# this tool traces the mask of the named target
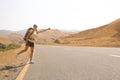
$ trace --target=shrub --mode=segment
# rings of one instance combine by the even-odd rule
[[[21,44],[11,44],[7,46],[6,46],[2,44],[0,44],[0,51],[4,51],[12,49],[16,49],[21,47]]]

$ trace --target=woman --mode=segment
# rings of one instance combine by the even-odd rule
[[[50,28],[42,30],[38,32],[37,29],[37,25],[35,24],[34,23],[33,28],[29,28],[26,33],[24,37],[25,42],[26,44],[25,48],[18,53],[16,54],[16,58],[18,58],[18,54],[19,55],[27,51],[30,46],[31,50],[30,57],[30,62],[28,63],[33,64],[35,63],[31,61],[33,60],[32,59],[34,50],[34,45],[35,39],[37,36],[37,34],[45,31],[50,30]]]

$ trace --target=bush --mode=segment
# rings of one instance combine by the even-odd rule
[[[0,44],[0,51],[4,51],[12,49],[16,49],[21,47],[21,44],[11,44],[7,46]]]

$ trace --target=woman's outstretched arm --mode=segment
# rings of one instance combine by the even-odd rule
[[[37,32],[39,33],[46,32],[44,31],[51,30],[50,28],[46,29],[43,29]]]

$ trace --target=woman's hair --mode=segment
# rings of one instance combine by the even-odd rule
[[[33,27],[37,27],[36,23],[35,25],[34,23]]]

